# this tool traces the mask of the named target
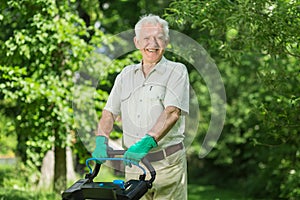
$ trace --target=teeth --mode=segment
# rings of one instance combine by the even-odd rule
[[[155,49],[148,49],[149,52],[155,52],[157,50]]]

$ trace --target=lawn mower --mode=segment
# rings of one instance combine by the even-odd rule
[[[146,180],[146,170],[140,165],[132,162],[123,158],[117,158],[113,156],[118,155],[122,155],[126,152],[123,150],[110,150],[108,152],[109,158],[90,158],[86,160],[86,164],[90,171],[88,174],[86,174],[84,179],[81,179],[76,182],[70,187],[62,193],[62,200],[83,200],[87,199],[98,200],[137,200],[141,198],[151,187],[156,175],[156,173],[153,167],[149,161],[145,158],[142,159],[142,162],[146,167],[150,173],[151,176],[149,180]],[[122,180],[114,180],[111,182],[94,182],[93,180],[98,174],[100,170],[101,164],[96,163],[93,171],[88,162],[93,161],[98,161],[110,160],[114,161],[119,160],[127,161],[141,169],[143,172],[137,180],[130,180],[126,182]]]

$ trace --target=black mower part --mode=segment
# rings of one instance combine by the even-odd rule
[[[155,179],[156,173],[153,167],[149,161],[144,158],[142,162],[146,167],[150,173],[151,177],[149,180],[145,180],[146,174],[145,169],[143,174],[139,176],[139,180],[130,180],[126,182],[122,180],[114,180],[111,182],[93,182],[93,180],[98,174],[100,170],[101,164],[96,163],[93,171],[86,175],[84,179],[81,179],[76,182],[70,187],[62,193],[62,200],[84,200],[88,199],[97,200],[137,200],[141,198],[152,186],[152,184]],[[123,150],[112,150],[108,152],[109,157],[116,155],[122,155],[126,152]],[[121,158],[117,160],[125,160]],[[142,166],[137,165],[142,169]],[[134,163],[131,164],[135,165]]]

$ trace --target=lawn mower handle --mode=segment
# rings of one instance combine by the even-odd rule
[[[150,173],[151,177],[149,181],[150,184],[152,184],[155,179],[156,175],[156,171],[155,170],[149,161],[144,157],[141,161],[146,167]],[[107,151],[108,157],[112,157],[118,155],[125,155],[123,154],[127,151],[125,150],[109,150]],[[93,174],[89,174],[89,179],[92,180],[96,177],[99,172],[101,165],[101,164],[96,163],[95,167],[92,173]]]

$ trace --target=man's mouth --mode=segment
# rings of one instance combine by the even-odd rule
[[[144,50],[148,51],[146,52],[154,53],[158,51],[160,49],[152,48],[148,48]]]

